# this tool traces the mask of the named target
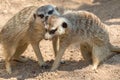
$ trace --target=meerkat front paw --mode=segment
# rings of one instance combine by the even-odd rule
[[[93,65],[95,66],[92,66],[92,70],[95,71],[96,74],[98,72],[97,67],[97,65]]]
[[[23,63],[28,61],[28,58],[26,58],[22,56],[21,56],[17,59],[15,58],[12,60]]]
[[[49,65],[45,63],[40,64],[39,62],[40,67],[43,69],[48,69],[49,67]]]
[[[43,70],[44,69],[48,69],[49,67],[49,65],[47,64],[45,64],[41,66]]]
[[[11,74],[12,72],[12,70],[9,63],[7,63],[6,66],[6,70],[8,74]]]
[[[12,72],[11,68],[7,68],[6,70],[8,73],[9,74],[13,73]]]
[[[65,64],[65,62],[66,61],[62,60],[61,59],[60,64]]]
[[[57,67],[52,67],[50,71],[56,71],[57,69]]]

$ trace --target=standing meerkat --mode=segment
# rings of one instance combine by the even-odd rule
[[[74,43],[78,42],[80,44],[80,48],[82,55],[85,60],[90,62],[91,60],[93,63],[93,69],[96,70],[99,64],[109,56],[111,55],[111,51],[113,51],[120,52],[120,48],[119,47],[115,47],[110,44],[109,40],[109,36],[107,31],[105,27],[106,25],[100,21],[100,19],[95,15],[89,12],[85,11],[66,11],[63,15],[60,16],[56,16],[54,15],[48,18],[48,21],[46,25],[47,33],[46,31],[45,38],[48,39],[54,39],[54,37],[58,36],[60,41],[59,48],[59,52],[58,50],[57,55],[52,67],[51,70],[52,71],[57,69],[59,65],[61,59],[63,55],[63,54],[68,46]]]
[[[39,48],[39,43],[44,37],[45,32],[44,23],[50,15],[54,14],[59,15],[59,12],[55,9],[57,8],[51,5],[43,5],[45,6],[38,7],[34,6],[30,6],[25,8],[16,14],[6,23],[0,33],[1,41],[2,44],[4,49],[5,61],[6,65],[6,69],[8,73],[11,73],[11,66],[10,61],[14,59],[17,60],[23,61],[24,59],[19,56],[26,50],[26,49],[29,44],[31,44],[36,55],[38,59],[38,62],[40,66],[44,66],[44,67],[46,66],[41,54],[41,52]]]

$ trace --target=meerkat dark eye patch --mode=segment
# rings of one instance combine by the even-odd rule
[[[56,29],[52,30],[49,31],[49,34],[53,34],[57,31],[57,27]]]
[[[34,18],[35,20],[36,18],[36,14],[33,14]]]
[[[43,18],[45,16],[42,14],[37,15],[41,18]]]
[[[63,22],[62,25],[63,28],[67,28],[67,23],[65,22]]]
[[[48,13],[48,14],[52,14],[54,10],[50,10]]]

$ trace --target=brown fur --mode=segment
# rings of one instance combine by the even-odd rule
[[[49,17],[48,22],[48,27],[49,27],[47,32],[46,33],[45,38],[47,39],[51,39],[57,36],[60,38],[59,50],[56,57],[55,62],[54,62],[51,70],[54,70],[58,68],[59,64],[60,61],[64,52],[68,46],[74,43],[78,42],[80,45],[81,52],[83,56],[83,57],[86,61],[93,62],[93,69],[96,70],[100,62],[101,62],[107,58],[107,57],[111,55],[111,51],[116,51],[120,52],[120,48],[110,48],[114,46],[112,46],[109,41],[109,38],[108,33],[105,27],[106,25],[100,21],[100,19],[98,17],[91,13],[86,11],[67,11],[61,16],[54,16]],[[67,25],[67,27],[65,28],[61,25],[65,22]],[[57,30],[52,34],[49,33],[53,30]],[[111,50],[112,49],[114,50]]]
[[[41,52],[39,48],[39,42],[44,38],[45,30],[44,26],[43,22],[44,23],[42,19],[34,13],[37,11],[38,7],[32,6],[28,6],[30,7],[27,7],[22,10],[13,16],[4,26],[0,34],[1,38],[1,43],[3,44],[5,59],[6,65],[6,69],[8,73],[11,73],[11,65],[10,61],[13,60],[13,59],[18,60],[23,59],[20,56],[26,49],[29,44],[31,44],[36,55],[38,59],[38,62],[40,66],[45,66],[45,63],[42,57]],[[20,60],[22,61],[24,60]]]

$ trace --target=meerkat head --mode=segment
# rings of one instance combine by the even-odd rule
[[[54,15],[53,15],[49,17],[46,25],[48,27],[45,27],[46,29],[45,39],[51,39],[55,36],[59,36],[65,34],[68,28],[68,22],[66,18]]]
[[[43,22],[46,22],[49,16],[53,14],[56,15],[60,15],[58,11],[56,6],[52,5],[45,5],[40,7],[39,7],[34,14],[34,17],[37,18],[41,19]]]

